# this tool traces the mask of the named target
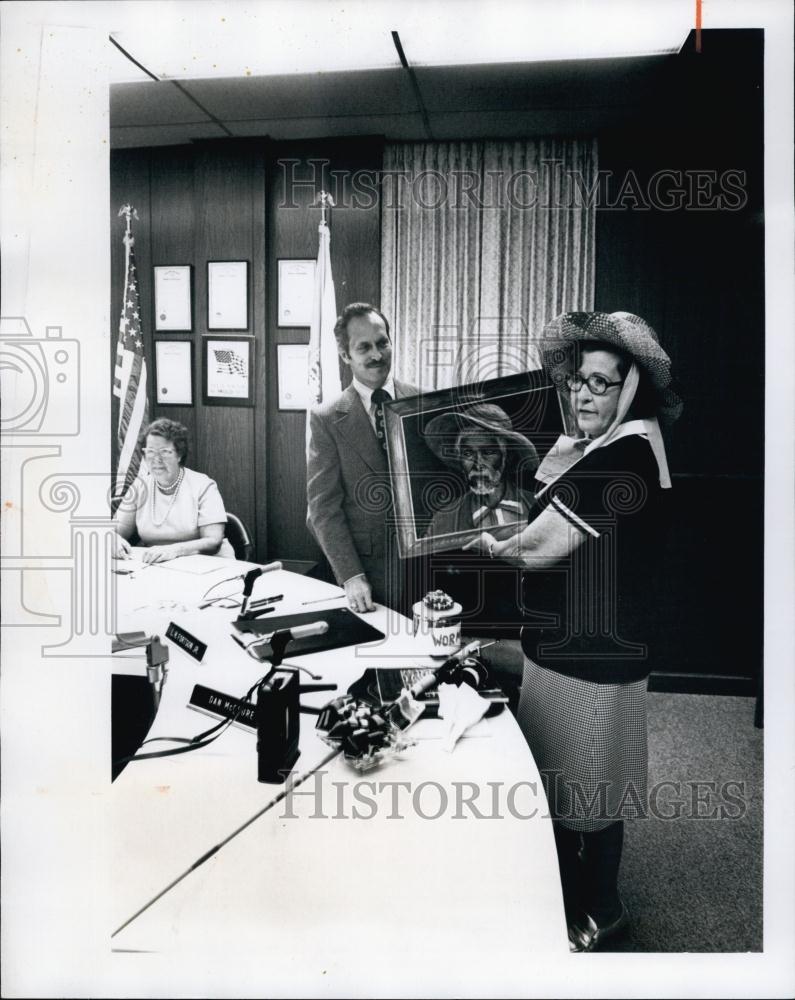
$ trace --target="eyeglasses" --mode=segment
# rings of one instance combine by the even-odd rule
[[[163,449],[155,450],[147,449],[143,451],[144,457],[148,460],[159,458],[168,458],[176,455],[176,451],[172,448],[165,448]]]
[[[574,392],[579,392],[584,384],[588,386],[589,390],[593,395],[598,396],[604,395],[608,388],[621,385],[623,384],[623,380],[619,381],[609,381],[599,374],[593,374],[585,378],[578,374],[567,374],[565,377],[565,382],[568,389]]]

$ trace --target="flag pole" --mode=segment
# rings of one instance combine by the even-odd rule
[[[338,357],[334,333],[337,311],[330,252],[330,232],[326,215],[336,202],[329,192],[321,190],[315,199],[312,207],[321,209],[321,217],[318,227],[318,247],[309,342],[309,363],[308,378],[310,406],[331,399],[341,391]],[[309,415],[307,410],[307,445],[309,442]]]

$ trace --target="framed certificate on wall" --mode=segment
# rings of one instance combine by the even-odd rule
[[[192,332],[192,267],[188,265],[174,265],[153,267],[154,278],[155,331]]]
[[[308,381],[309,346],[305,344],[277,344],[278,401],[278,410],[283,411],[299,411],[308,410],[310,403]]]
[[[208,309],[207,324],[209,330],[247,330],[249,325],[248,310],[248,260],[240,261],[208,261],[207,266]]]
[[[278,264],[278,327],[309,327],[311,323],[311,315],[314,291],[314,284],[316,261],[312,259],[279,259]]]
[[[156,339],[155,343],[156,405],[175,405],[192,406],[194,402],[193,397],[193,341],[187,340]]]

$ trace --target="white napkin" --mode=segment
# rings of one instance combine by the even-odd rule
[[[489,708],[489,702],[478,694],[476,690],[467,684],[456,685],[444,683],[438,686],[439,706],[439,715],[447,724],[444,740],[442,745],[444,750],[451,753],[456,743],[466,730],[481,720]]]

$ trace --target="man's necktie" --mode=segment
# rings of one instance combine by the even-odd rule
[[[372,391],[371,401],[375,408],[375,428],[377,437],[382,449],[386,453],[387,449],[384,418],[382,404],[392,398],[389,392],[381,388]]]

